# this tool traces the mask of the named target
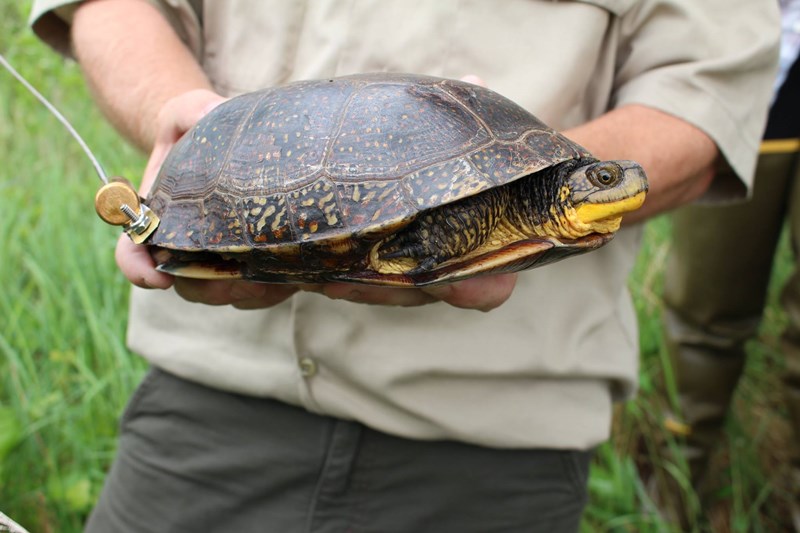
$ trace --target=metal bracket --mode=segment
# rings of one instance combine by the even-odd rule
[[[98,190],[95,199],[95,207],[98,214],[104,221],[112,225],[122,226],[131,239],[137,244],[142,244],[153,233],[160,223],[160,219],[145,205],[132,185],[127,180],[116,178]]]

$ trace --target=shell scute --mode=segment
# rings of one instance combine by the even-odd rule
[[[495,186],[495,182],[482,173],[477,171],[468,158],[457,158],[434,165],[413,173],[403,179],[403,184],[407,189],[414,205],[419,209],[427,209],[473,195]]]
[[[299,188],[287,194],[287,202],[297,238],[303,241],[313,239],[319,234],[335,233],[345,227],[344,222],[338,202],[335,185],[328,179],[321,179]]]
[[[194,198],[207,195],[218,187],[219,177],[226,167],[228,149],[232,146],[232,139],[236,138],[238,130],[258,99],[253,95],[246,95],[240,100],[222,110],[214,109],[171,150],[162,167],[170,172],[160,172],[157,188],[175,199]]]
[[[291,191],[313,181],[321,167],[327,147],[339,126],[335,117],[339,117],[353,89],[349,84],[326,84],[318,85],[300,84],[291,91],[269,90],[262,92],[260,98],[254,101],[248,115],[242,119],[241,128],[231,143],[226,162],[219,180],[219,188],[243,195],[266,194]]]
[[[342,215],[347,221],[354,234],[363,235],[384,233],[386,226],[392,226],[400,223],[404,220],[409,220],[416,210],[409,200],[405,189],[400,181],[379,181],[375,180],[358,183],[342,183],[338,185],[338,194],[340,201]]]
[[[192,250],[201,250],[205,248],[205,226],[203,202],[199,200],[176,200],[169,203],[159,210],[161,220],[158,230],[160,245],[169,248]]]
[[[445,89],[468,108],[481,118],[482,122],[491,130],[496,138],[505,141],[515,140],[530,130],[553,131],[548,126],[534,117],[522,107],[499,94],[483,87],[446,80],[441,84]]]
[[[239,207],[244,220],[246,236],[254,247],[292,242],[294,238],[291,227],[291,221],[289,217],[285,193],[274,193],[276,194],[243,198]]]
[[[386,83],[368,84],[356,93],[349,104],[342,120],[342,127],[337,136],[326,164],[326,169],[334,179],[348,181],[367,179],[398,179],[430,164],[452,158],[479,147],[490,140],[490,134],[474,116],[442,90],[433,86]]]
[[[203,200],[203,216],[204,220],[202,231],[205,245],[210,247],[243,248],[247,246],[239,213],[240,213],[239,203],[235,197],[217,192],[213,192]]]
[[[523,146],[528,148],[526,157],[534,158],[538,161],[536,165],[543,168],[571,159],[588,158],[593,158],[592,154],[585,149],[554,131],[538,131],[534,130],[525,135],[525,136],[518,145],[521,150]]]

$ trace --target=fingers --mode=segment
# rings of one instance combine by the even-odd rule
[[[252,309],[270,307],[284,301],[301,288],[315,289],[311,286],[287,285],[255,283],[237,280],[225,281],[211,281],[175,277],[155,270],[155,262],[146,246],[135,244],[124,234],[119,237],[115,256],[120,269],[129,281],[138,287],[152,289],[166,289],[173,286],[178,294],[188,301],[210,305],[230,305],[242,309]]]
[[[146,246],[134,244],[127,235],[123,233],[118,240],[115,253],[115,258],[118,266],[128,280],[133,284],[142,288],[153,288],[166,289],[172,286],[174,280],[173,276],[155,270],[155,263]]]
[[[487,85],[483,79],[476,75],[472,74],[469,74],[462,77],[461,81],[474,84],[485,88]]]
[[[357,284],[333,283],[321,286],[319,292],[332,299],[341,299],[363,304],[401,306],[417,306],[442,301],[455,307],[484,311],[489,311],[503,304],[512,294],[517,278],[517,274],[499,274],[479,277],[445,285],[421,288],[388,288]]]
[[[447,285],[437,286],[421,289],[426,293],[455,307],[478,310],[486,312],[496,308],[503,304],[511,296],[517,280],[517,274],[504,274],[483,276],[469,279]]]
[[[357,303],[377,305],[402,306],[415,306],[428,304],[438,301],[436,297],[415,288],[391,288],[345,283],[331,283],[323,286],[320,292],[329,298],[346,300]]]
[[[340,299],[364,304],[398,306],[419,306],[441,301],[460,308],[489,311],[501,305],[510,297],[516,282],[516,274],[489,275],[445,285],[422,288],[390,288],[357,284],[335,283],[320,285],[289,285],[256,283],[238,280],[214,281],[178,278],[155,270],[155,263],[146,246],[136,245],[125,235],[120,235],[115,256],[120,269],[129,281],[138,287],[165,289],[174,286],[179,295],[188,301],[213,305],[232,305],[241,309],[253,309],[273,306],[287,299],[300,290],[316,292],[333,299]]]
[[[187,92],[168,101],[159,112],[156,140],[145,170],[140,188],[140,195],[146,196],[164,160],[175,142],[203,116],[226,99],[210,90],[200,89]],[[155,270],[155,264],[146,246],[135,245],[124,233],[118,241],[115,256],[119,268],[130,282],[142,288],[154,288],[165,289],[171,287],[175,281],[173,277]]]
[[[270,307],[282,302],[298,291],[298,286],[294,285],[266,284],[236,280],[228,281],[214,281],[179,278],[175,279],[175,291],[187,301],[209,305],[231,305],[240,309],[256,309]]]
[[[158,123],[157,141],[174,143],[187,131],[205,115],[227,98],[206,89],[197,89],[182,94],[167,101],[159,112],[157,119]]]

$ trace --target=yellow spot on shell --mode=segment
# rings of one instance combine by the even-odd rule
[[[331,191],[330,193],[320,199],[319,205],[321,206],[328,203],[329,202],[333,199],[334,193]]]
[[[285,216],[286,209],[284,208],[279,212],[272,225],[271,224],[271,229],[274,231],[278,230],[281,224],[284,214]]]
[[[265,211],[263,215],[259,220],[256,226],[257,231],[260,232],[266,224],[267,219],[275,212],[275,205],[270,205]]]

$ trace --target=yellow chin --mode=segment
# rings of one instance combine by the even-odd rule
[[[624,214],[637,209],[643,204],[646,194],[644,191],[634,196],[614,202],[599,204],[585,204],[578,206],[575,210],[579,221],[585,224],[594,224],[600,221],[617,218]]]

